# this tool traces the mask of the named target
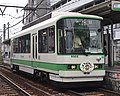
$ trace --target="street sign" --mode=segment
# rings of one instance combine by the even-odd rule
[[[120,1],[112,1],[112,10],[115,11],[120,11]]]

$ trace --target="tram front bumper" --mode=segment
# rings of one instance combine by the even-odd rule
[[[90,74],[85,74],[81,71],[59,71],[59,74],[52,74],[48,75],[50,76],[50,80],[56,81],[59,82],[82,82],[97,81],[103,81],[103,77],[105,76],[105,70],[95,70],[89,73]]]

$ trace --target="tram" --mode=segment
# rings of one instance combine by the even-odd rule
[[[14,35],[11,39],[11,66],[12,70],[17,71],[23,71],[31,74],[40,78],[41,81],[48,80],[49,80],[55,83],[53,84],[58,84],[62,86],[65,85],[75,84],[76,82],[76,85],[80,86],[82,85],[77,83],[82,83],[86,84],[89,83],[93,84],[94,83],[98,84],[98,82],[102,82],[105,75],[104,62],[105,64],[104,59],[105,55],[103,51],[103,41],[102,22],[103,18],[98,16],[81,14],[82,13],[68,12],[52,12],[51,14],[51,18],[25,29],[18,33]]]

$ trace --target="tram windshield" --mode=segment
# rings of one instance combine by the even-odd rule
[[[103,32],[100,32],[101,26],[101,20],[92,19],[78,18],[65,18],[67,19],[62,19],[57,22],[58,39],[58,53],[89,53],[87,52],[92,53],[102,53],[102,48],[101,33]]]

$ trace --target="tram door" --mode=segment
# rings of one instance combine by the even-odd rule
[[[32,34],[32,53],[33,63],[37,58],[37,32],[36,34]]]

